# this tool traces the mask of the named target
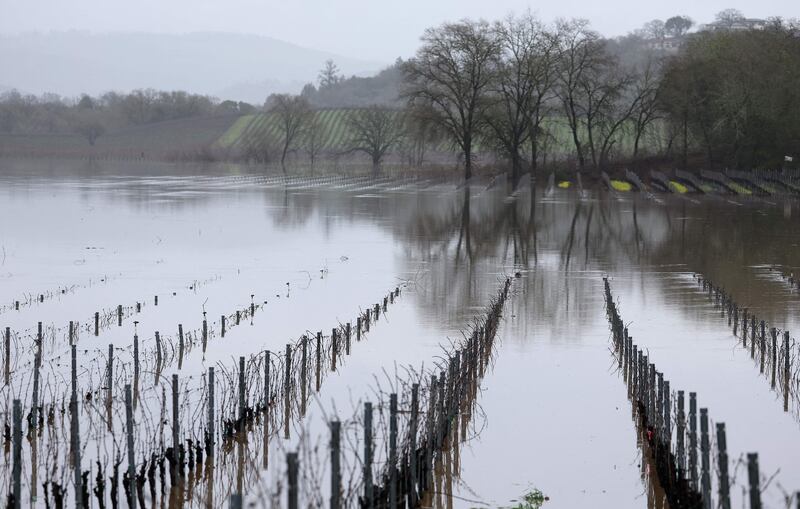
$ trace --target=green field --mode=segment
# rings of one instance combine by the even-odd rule
[[[244,141],[251,137],[262,137],[266,139],[281,140],[281,135],[277,115],[273,113],[262,113],[241,116],[217,141],[219,148],[236,148],[241,146]],[[319,122],[321,133],[321,141],[320,146],[325,150],[342,150],[346,148],[349,140],[349,134],[347,128],[347,115],[353,110],[339,109],[314,111],[315,121]]]
[[[269,113],[258,113],[240,117],[217,141],[217,146],[222,149],[236,149],[242,147],[245,140],[262,139],[278,142],[282,137],[278,124],[277,114]],[[341,151],[349,149],[349,136],[347,125],[347,116],[354,110],[348,109],[326,109],[314,111],[315,119],[319,123],[322,134],[321,148],[326,151]],[[571,133],[564,119],[552,119],[545,122],[544,128],[550,135],[543,143],[540,149],[546,151],[549,157],[567,157],[575,153]],[[665,129],[663,125],[658,124],[653,126],[640,142],[640,151],[644,154],[661,150],[665,143]],[[633,148],[633,137],[630,129],[623,129],[617,136],[618,141],[615,145],[615,156],[624,158],[631,155]],[[451,151],[451,144],[445,139],[428,148],[433,151],[447,152]],[[475,153],[487,152],[491,149],[479,141],[474,146]],[[585,155],[590,164],[590,155],[587,146]],[[586,142],[585,135],[580,137]]]

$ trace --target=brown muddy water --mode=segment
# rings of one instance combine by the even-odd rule
[[[511,507],[536,489],[548,498],[541,507],[668,507],[645,448],[613,351],[603,296],[603,276],[607,276],[630,334],[676,390],[697,392],[698,408],[708,408],[711,423],[726,423],[733,507],[749,507],[746,453],[758,452],[763,507],[785,507],[800,485],[800,417],[794,385],[788,397],[768,379],[693,275],[704,274],[772,327],[800,333],[800,292],[779,274],[800,271],[798,204],[719,198],[522,189],[512,194],[502,185],[474,184],[464,188],[437,179],[293,178],[265,177],[238,167],[205,168],[103,164],[80,167],[57,163],[2,163],[0,179],[0,330],[10,329],[9,367],[3,340],[0,420],[12,427],[12,399],[20,399],[26,417],[32,407],[38,322],[43,322],[38,397],[45,416],[38,432],[25,435],[22,446],[22,507],[54,507],[53,482],[64,489],[68,508],[75,505],[68,403],[71,390],[69,323],[74,321],[81,453],[91,507],[101,507],[95,490],[102,485],[104,505],[111,508],[110,479],[115,462],[127,469],[124,384],[133,384],[136,465],[172,444],[171,376],[179,374],[180,430],[200,442],[205,421],[209,367],[216,367],[217,420],[236,416],[238,358],[247,358],[247,404],[262,402],[265,350],[271,351],[272,383],[279,386],[285,346],[307,335],[313,347],[318,330],[328,339],[332,329],[351,322],[399,287],[400,294],[331,370],[331,351],[325,351],[318,391],[313,366],[304,406],[293,399],[288,426],[277,410],[265,432],[261,417],[253,422],[242,440],[226,441],[219,435],[215,460],[176,492],[144,489],[146,507],[226,507],[229,494],[240,490],[252,506],[286,506],[286,451],[300,451],[300,506],[327,506],[330,493],[327,421],[343,420],[344,506],[355,507],[360,490],[362,401],[374,402],[376,427],[375,477],[387,458],[385,434],[388,392],[403,392],[409,380],[421,381],[485,310],[507,276],[514,278],[490,362],[480,384],[475,403],[437,469],[434,489],[424,501],[437,507]],[[4,505],[12,486],[11,431],[4,431],[0,494]],[[106,368],[109,344],[114,352],[110,410]],[[712,493],[717,504],[716,443],[712,432]],[[139,370],[134,369],[134,335],[138,336]],[[182,353],[179,348],[178,324],[187,335]],[[119,507],[128,506],[119,480]],[[204,312],[209,332],[202,346]],[[94,313],[101,315],[95,335]]]

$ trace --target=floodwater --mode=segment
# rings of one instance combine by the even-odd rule
[[[701,273],[729,291],[737,302],[780,330],[800,331],[800,294],[776,270],[800,271],[798,203],[705,197],[656,196],[523,188],[515,193],[487,182],[461,187],[440,180],[279,178],[232,166],[205,168],[94,163],[90,165],[2,161],[0,169],[0,326],[13,332],[9,381],[0,388],[3,419],[11,426],[11,399],[21,399],[27,415],[32,399],[37,322],[43,323],[40,399],[45,406],[64,405],[70,393],[69,321],[75,322],[83,467],[94,490],[98,463],[107,479],[114,461],[124,462],[124,384],[135,385],[136,456],[146,459],[155,445],[171,445],[171,379],[179,374],[181,429],[197,435],[205,410],[208,367],[216,366],[218,411],[225,419],[235,412],[238,358],[247,358],[248,402],[259,402],[263,352],[270,349],[277,370],[287,344],[351,322],[398,287],[401,293],[334,369],[324,369],[319,392],[308,387],[308,403],[291,409],[291,423],[273,422],[268,448],[257,423],[244,441],[220,448],[208,490],[208,471],[182,494],[184,507],[223,507],[229,493],[240,490],[254,506],[285,504],[285,451],[301,450],[301,505],[328,505],[327,420],[343,420],[344,477],[358,477],[361,402],[374,401],[378,417],[375,476],[385,458],[386,397],[442,360],[445,351],[483,313],[507,276],[514,277],[491,365],[485,374],[470,421],[443,465],[431,502],[440,507],[510,507],[534,489],[549,497],[542,507],[667,507],[642,445],[624,383],[613,355],[603,299],[603,276],[607,276],[631,335],[676,390],[697,392],[698,407],[708,408],[712,423],[726,422],[734,507],[746,507],[746,453],[758,451],[765,507],[781,507],[800,486],[800,420],[795,393],[785,403],[693,277]],[[45,481],[64,485],[70,507],[74,500],[68,441],[68,419],[23,446],[23,507],[45,507]],[[115,360],[112,413],[104,409],[107,345],[113,345]],[[5,501],[11,481],[11,452],[4,438],[0,495]],[[253,304],[257,310],[235,327],[232,314]],[[142,367],[133,375],[133,334],[137,334]],[[347,502],[354,508],[359,486],[345,479]],[[211,329],[205,348],[197,343],[205,313]],[[177,353],[178,323],[188,334],[184,353]],[[162,339],[162,361],[156,361],[156,330]],[[103,316],[96,336],[93,321],[95,311]],[[124,306],[122,325],[117,324],[116,306]],[[221,315],[227,315],[228,331],[221,335]]]

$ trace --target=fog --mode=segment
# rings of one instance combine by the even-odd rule
[[[739,0],[716,0],[702,3],[685,0],[658,3],[623,1],[601,3],[579,0],[533,4],[520,0],[458,0],[387,2],[360,0],[302,0],[289,2],[240,0],[226,2],[185,0],[125,2],[101,0],[34,0],[22,2],[0,0],[0,92],[15,88],[25,94],[53,93],[74,98],[84,93],[98,95],[111,90],[125,92],[141,88],[180,90],[260,104],[271,93],[299,93],[304,84],[316,82],[318,71],[327,59],[333,59],[344,76],[370,76],[401,58],[413,57],[425,28],[465,18],[494,20],[529,9],[545,22],[561,17],[588,18],[593,28],[608,37],[627,34],[655,18],[666,19],[677,14],[690,16],[699,25],[713,20],[715,13],[727,8],[740,9],[747,17],[800,17],[800,3],[787,0],[768,0],[756,3]]]
[[[532,9],[545,19],[560,17],[587,17],[596,29],[609,36],[627,33],[653,18],[663,18],[684,13],[699,22],[710,21],[715,13],[726,8],[738,8],[750,17],[785,16],[800,16],[800,3],[790,0],[768,0],[757,2],[742,0],[716,0],[700,2],[689,0],[666,2],[564,0],[559,2],[528,2],[524,0],[439,0],[435,1],[409,0],[402,2],[376,2],[372,0],[308,0],[280,1],[234,0],[223,2],[208,0],[145,0],[134,2],[99,0],[75,0],[68,2],[57,0],[1,0],[0,33],[78,29],[96,31],[139,31],[169,33],[181,33],[197,31],[220,31],[264,35],[299,45],[365,60],[374,60],[390,63],[395,59],[413,54],[419,37],[425,28],[445,21],[469,17],[495,19],[508,12]]]

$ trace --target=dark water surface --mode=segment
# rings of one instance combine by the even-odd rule
[[[189,428],[201,417],[208,366],[233,379],[239,356],[282,351],[287,343],[348,322],[399,285],[403,294],[335,372],[328,373],[308,404],[305,417],[292,422],[290,438],[273,437],[267,450],[270,466],[265,472],[263,446],[257,439],[221,455],[212,494],[200,484],[184,495],[186,506],[223,506],[228,492],[241,487],[256,507],[286,500],[270,498],[285,475],[282,454],[302,444],[311,451],[301,457],[319,469],[304,469],[303,505],[326,504],[327,478],[315,487],[310,477],[326,475],[327,419],[350,419],[364,400],[377,401],[407,378],[410,365],[417,372],[441,359],[442,349],[482,313],[506,276],[516,274],[491,368],[484,378],[476,412],[459,449],[448,456],[432,500],[439,507],[511,506],[524,494],[538,488],[549,498],[544,507],[665,507],[650,461],[643,461],[638,430],[612,351],[604,306],[602,277],[607,275],[630,333],[675,389],[698,392],[698,407],[708,408],[712,423],[726,422],[735,507],[743,507],[747,452],[759,452],[765,507],[784,507],[784,496],[800,488],[800,421],[796,397],[774,389],[693,277],[700,272],[730,292],[736,301],[780,329],[800,332],[800,294],[776,272],[800,270],[798,205],[707,197],[620,195],[523,189],[511,195],[503,185],[458,187],[433,180],[292,180],[290,184],[236,167],[205,168],[101,164],[75,168],[57,163],[1,163],[0,174],[0,326],[14,331],[10,384],[0,387],[0,402],[7,424],[14,397],[30,407],[37,321],[47,330],[42,353],[42,400],[47,404],[66,400],[69,389],[69,348],[65,335],[70,320],[80,323],[78,380],[83,394],[104,391],[105,354],[112,343],[120,363],[113,390],[115,402],[131,380],[132,338],[137,333],[151,358],[156,330],[174,345],[178,323],[196,331],[206,311],[216,330],[204,353],[198,346],[157,370],[142,369],[136,420],[142,423],[136,447],[143,456],[153,442],[170,442],[169,383],[173,372],[180,375],[182,396],[181,425]],[[41,483],[58,479],[74,499],[63,437],[47,433],[24,446],[23,490],[34,498],[30,507],[45,507]],[[110,435],[93,403],[85,402],[82,415],[84,469],[112,463],[125,414],[116,410]],[[253,303],[263,306],[253,319],[219,337],[219,317]],[[0,469],[0,496],[6,499],[12,474],[8,448]],[[116,325],[115,306],[143,302],[142,312]],[[91,333],[93,313],[109,309],[112,323],[95,336]],[[357,471],[358,427],[345,430],[354,443],[344,462]],[[234,404],[235,394],[220,395],[222,409]],[[162,402],[167,402],[166,423],[159,425]],[[376,461],[386,460],[380,436]]]

